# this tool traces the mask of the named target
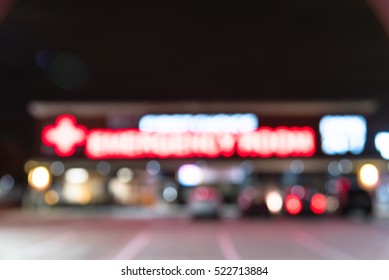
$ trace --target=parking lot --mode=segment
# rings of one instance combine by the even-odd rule
[[[351,219],[331,218],[311,218],[297,217],[262,219],[258,218],[246,219],[231,217],[213,220],[193,220],[183,215],[172,217],[155,217],[144,215],[137,218],[123,214],[117,215],[97,213],[79,214],[73,212],[49,214],[15,211],[0,213],[0,259],[154,259],[158,260],[167,259],[273,259],[277,260],[288,259],[389,259],[389,221],[385,219],[376,219],[368,221],[356,218]]]

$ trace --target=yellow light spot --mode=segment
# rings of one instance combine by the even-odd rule
[[[40,166],[30,170],[28,174],[28,181],[31,187],[41,191],[46,189],[49,185],[51,181],[51,175],[49,171],[46,167]]]
[[[38,166],[38,163],[37,162],[33,160],[31,160],[27,161],[24,165],[24,171],[27,173],[29,173],[30,170]]]
[[[375,189],[379,180],[379,172],[377,168],[377,167],[372,164],[365,164],[360,168],[359,175],[359,180],[361,184],[361,187],[367,190],[370,190]]]
[[[59,201],[59,197],[58,193],[54,190],[50,190],[46,192],[44,196],[44,201],[45,199],[46,204],[50,205],[54,205],[58,203]]]

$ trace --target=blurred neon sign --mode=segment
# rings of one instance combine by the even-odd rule
[[[254,132],[242,134],[239,138],[237,149],[237,152],[240,156],[267,157],[275,156],[280,157],[290,157],[288,156],[296,157],[300,156],[307,157],[312,156],[316,150],[315,134],[312,128],[308,127],[281,127],[275,128],[263,127]]]
[[[149,114],[142,117],[139,122],[139,130],[146,132],[225,132],[238,133],[252,131],[258,128],[258,119],[255,114],[248,113],[244,114],[165,114],[157,115]]]
[[[56,153],[60,156],[71,156],[75,151],[77,146],[81,146],[85,144],[86,137],[87,131],[85,127],[77,125],[75,117],[71,115],[60,115],[56,120],[55,125],[51,125],[47,126],[43,129],[42,136],[42,140],[45,145],[49,146],[53,146]]]
[[[121,158],[178,158],[201,157],[215,158],[221,156],[230,157],[236,154],[243,157],[295,157],[299,156],[304,157],[312,156],[316,152],[315,133],[311,127],[280,127],[276,128],[264,127],[253,131],[240,133],[224,132],[147,132],[136,129],[94,129],[87,131],[84,127],[77,125],[74,116],[65,115],[57,118],[56,125],[44,128],[42,136],[43,143],[50,146],[54,146],[55,152],[60,156],[71,156],[75,151],[76,146],[85,145],[85,153],[87,157],[94,159]]]
[[[323,117],[320,121],[319,127],[321,136],[322,145],[322,149],[325,154],[332,155],[339,154],[341,155],[350,152],[353,154],[359,154],[363,151],[366,141],[367,127],[365,118],[360,115],[328,115]]]

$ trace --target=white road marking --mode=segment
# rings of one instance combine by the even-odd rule
[[[223,231],[221,231],[217,236],[217,241],[221,251],[226,259],[229,260],[238,260],[242,259],[235,247],[230,236],[227,232]]]
[[[355,258],[347,253],[333,246],[326,243],[307,233],[300,230],[296,230],[291,233],[292,240],[296,243],[303,247],[327,259],[346,259],[351,260]]]
[[[66,247],[76,239],[76,234],[71,231],[67,231],[47,239],[43,241],[32,244],[19,251],[7,255],[2,258],[3,259],[39,259],[51,253],[58,251],[63,248]]]
[[[122,259],[130,260],[135,258],[151,241],[151,235],[149,231],[147,230],[143,230],[145,231],[140,232],[137,236],[132,239],[111,259],[116,260],[124,260]]]

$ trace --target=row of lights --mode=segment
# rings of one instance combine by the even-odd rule
[[[284,200],[281,192],[277,190],[273,190],[268,192],[265,197],[265,202],[268,209],[271,214],[276,215],[280,214],[283,209],[288,213],[292,215],[296,215],[300,213],[303,209],[302,199],[306,194],[297,191],[298,189],[304,191],[303,187],[299,186],[293,186],[292,189],[292,194],[287,195]],[[315,214],[320,215],[326,213],[332,213],[336,212],[339,208],[339,201],[336,197],[332,196],[326,196],[319,193],[315,193],[310,199],[310,210]],[[244,199],[242,199],[238,202],[242,205],[244,204]],[[293,188],[296,190],[293,193]],[[247,199],[251,199],[250,197]]]
[[[60,175],[57,168],[52,168],[58,164],[54,163],[51,166],[51,173],[50,173],[49,169],[43,166],[35,167],[28,171],[28,178],[29,184],[39,190],[43,190],[47,188],[51,182],[51,174],[56,175]],[[192,164],[185,164],[180,167],[177,174],[178,182],[184,186],[192,186],[200,184],[203,180],[203,174],[200,166]],[[372,164],[365,164],[360,168],[358,177],[361,186],[369,190],[375,187],[379,179],[379,170]],[[70,168],[65,173],[65,178],[69,183],[80,184],[86,182],[88,179],[89,175],[87,170],[83,168]],[[133,171],[129,168],[120,168],[117,172],[117,179],[123,183],[127,183],[131,181],[134,175]],[[149,167],[149,175],[157,175],[161,166],[154,164]]]
[[[44,191],[50,186],[52,179],[52,175],[57,176],[63,175],[66,182],[72,184],[83,184],[89,180],[89,172],[83,168],[71,168],[65,171],[63,164],[58,161],[51,163],[50,168],[42,166],[37,166],[28,170],[28,181],[30,186],[39,191]],[[180,167],[177,174],[177,178],[180,184],[184,186],[192,186],[201,184],[203,178],[202,169],[197,165],[191,164],[187,164]],[[364,164],[359,170],[358,175],[358,179],[361,187],[369,191],[376,188],[379,180],[379,172],[376,166],[372,164]],[[282,207],[282,197],[275,193],[270,193],[266,198],[269,209],[272,213],[278,213]],[[116,179],[123,184],[129,183],[134,178],[134,172],[129,168],[123,167],[118,170],[116,174]],[[177,186],[165,186],[162,194],[164,199],[169,202],[174,201],[177,197]],[[54,189],[46,192],[45,197],[45,201],[50,205],[56,204],[60,198],[58,194]],[[146,167],[148,174],[153,175],[157,175],[160,171],[160,164],[156,161],[150,161]],[[110,165],[106,162],[99,162],[96,169],[102,171],[110,170]],[[299,165],[297,161],[293,161],[295,171],[303,169]],[[345,166],[351,166],[344,160],[338,163],[338,167]],[[332,203],[331,197],[327,197],[327,205],[335,205],[336,202]],[[316,206],[313,199],[312,211],[315,212]],[[288,210],[290,203],[285,203]],[[291,206],[295,205],[292,198]],[[4,181],[9,177],[1,179]]]
[[[28,161],[25,165],[25,170],[28,174],[28,181],[30,185],[38,190],[45,190],[51,183],[51,176],[60,176],[64,175],[67,182],[78,184],[86,182],[89,177],[88,171],[84,168],[71,168],[66,171],[63,163],[59,161],[55,161],[50,164],[49,169],[45,166],[39,166],[37,162],[33,161]],[[124,167],[117,170],[116,176],[120,182],[127,183],[133,179],[134,173],[130,168]],[[111,165],[105,161],[97,162],[96,169],[97,173],[103,176],[107,176],[111,171]],[[160,171],[160,165],[157,161],[153,160],[146,163],[146,172],[150,175],[157,175]]]
[[[178,169],[177,176],[178,181],[181,185],[186,186],[194,186],[198,185],[202,183],[204,179],[204,174],[201,166],[194,164],[184,164]],[[362,165],[358,172],[358,177],[361,187],[367,190],[372,190],[376,187],[379,180],[379,172],[377,167],[372,164],[369,163]],[[338,176],[342,174],[347,174],[351,173],[353,169],[353,163],[349,160],[344,159],[338,162],[334,161],[328,165],[328,171],[331,176]],[[304,170],[304,163],[300,160],[293,160],[290,165],[290,170],[295,174],[301,174]]]
[[[25,170],[28,175],[28,184],[34,189],[40,192],[44,192],[44,201],[49,205],[56,205],[59,201],[59,193],[54,189],[49,189],[52,183],[52,176],[63,176],[66,188],[63,191],[64,198],[80,202],[82,205],[88,203],[91,199],[91,195],[86,184],[90,178],[90,174],[88,170],[84,168],[72,168],[66,169],[63,163],[59,161],[54,161],[48,166],[42,166],[34,161],[28,161],[25,165]],[[123,167],[117,170],[115,179],[122,184],[128,184],[134,179],[134,172],[131,168]],[[96,168],[96,172],[104,177],[111,172],[111,167],[110,163],[103,161],[97,163]],[[153,160],[147,163],[146,168],[147,173],[152,176],[160,174],[160,165],[157,161]],[[169,189],[165,195],[171,199],[172,195],[169,196]]]

